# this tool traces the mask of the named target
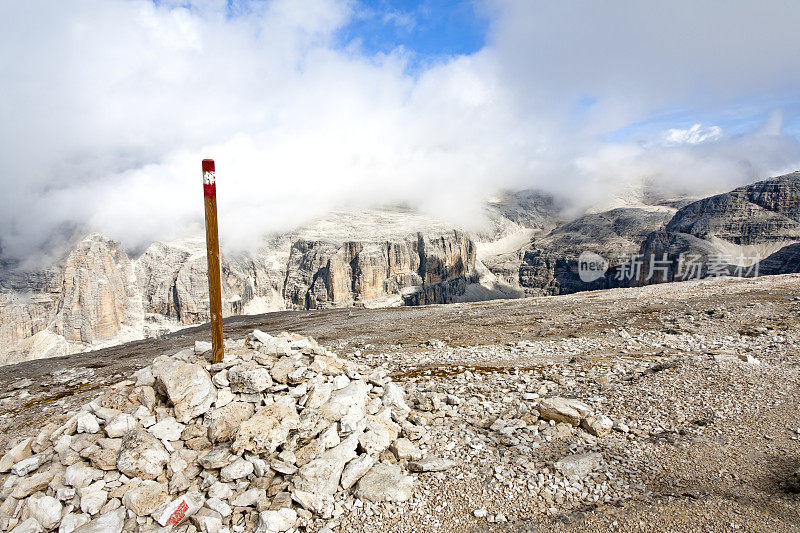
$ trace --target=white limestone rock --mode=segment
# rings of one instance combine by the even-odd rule
[[[259,520],[255,532],[258,533],[278,533],[287,531],[295,526],[297,519],[297,512],[290,508],[283,508],[278,510],[270,510],[262,511],[259,515]]]
[[[227,377],[230,384],[231,391],[235,393],[241,393],[250,394],[262,392],[272,385],[272,378],[268,369],[253,362],[249,362],[233,366],[228,370]]]
[[[32,438],[26,438],[19,442],[6,453],[0,460],[0,473],[4,473],[9,472],[14,465],[20,461],[32,455],[31,446]]]
[[[423,459],[410,462],[408,465],[409,470],[413,472],[441,472],[457,466],[458,463],[452,460],[442,458],[435,456],[428,456]]]
[[[614,425],[612,420],[608,417],[601,414],[593,416],[588,416],[581,421],[581,426],[592,435],[602,438],[611,433]]]
[[[548,420],[552,420],[556,422],[566,423],[575,426],[579,425],[583,417],[588,416],[591,412],[591,407],[584,403],[574,399],[557,397],[542,399],[538,407],[541,418]]]
[[[245,478],[252,474],[254,470],[254,467],[252,463],[242,458],[239,458],[223,468],[220,473],[220,477],[221,481],[226,482],[234,481],[240,479]]]
[[[211,497],[205,501],[205,506],[212,510],[219,513],[222,517],[226,517],[232,515],[232,511],[231,507],[221,499],[217,497]]]
[[[210,450],[199,458],[199,462],[204,468],[213,469],[223,468],[236,460],[236,456],[232,454],[229,446],[225,445],[221,445]]]
[[[77,490],[80,497],[80,507],[81,511],[87,514],[92,515],[98,514],[108,498],[108,493],[105,489],[105,482],[101,480],[95,482],[88,486]]]
[[[192,419],[205,413],[210,409],[216,398],[216,390],[207,371],[199,365],[172,359],[156,363],[153,367],[153,373],[157,380],[157,386],[163,387],[170,401],[174,405],[177,422],[186,423]]]
[[[98,432],[100,427],[99,421],[97,417],[88,411],[82,411],[78,416],[76,422],[76,429],[77,433],[86,433],[93,434]]]
[[[234,433],[244,421],[251,418],[254,413],[254,405],[248,402],[232,402],[222,407],[213,410],[206,414],[206,420],[208,424],[208,438],[213,442],[220,442],[230,440]]]
[[[358,422],[362,420],[366,415],[366,404],[368,399],[367,384],[362,380],[355,380],[344,387],[333,392],[329,400],[325,404],[320,407],[320,413],[328,420],[333,422],[340,421],[343,432],[347,433],[355,430]]]
[[[105,513],[91,521],[75,529],[73,533],[121,533],[125,522],[125,508],[120,507],[115,510]]]
[[[88,515],[81,513],[69,512],[62,520],[57,533],[72,533],[81,526],[89,522],[91,519]]]
[[[341,477],[341,485],[345,490],[349,489],[367,473],[374,465],[377,461],[376,457],[370,455],[366,453],[362,453],[362,454],[348,462],[343,471]]]
[[[38,497],[35,495],[28,499],[26,503],[30,516],[36,519],[44,529],[49,530],[56,528],[61,522],[62,505],[57,499],[50,496],[44,496]]]
[[[359,481],[354,495],[360,499],[374,502],[389,501],[403,502],[409,499],[413,492],[414,478],[405,474],[397,465],[382,463],[375,464]]]
[[[119,471],[132,478],[137,477],[144,479],[154,479],[162,473],[166,464],[169,460],[169,454],[160,441],[143,429],[137,429],[125,435],[117,464]]]
[[[384,385],[384,392],[382,398],[383,405],[391,409],[392,416],[397,422],[401,422],[407,418],[411,410],[405,401],[405,392],[401,386],[393,382],[389,382]]]
[[[186,426],[180,423],[173,417],[168,417],[148,428],[147,431],[155,437],[163,441],[176,441],[180,439],[182,433]]]
[[[297,428],[301,422],[294,404],[284,404],[276,403],[269,406],[264,407],[257,412],[249,419],[241,424],[231,447],[233,453],[240,454],[244,451],[249,451],[257,454],[273,452],[288,439],[290,430]]]
[[[18,525],[11,530],[11,533],[43,533],[44,531],[43,527],[39,523],[36,519],[31,517],[24,521],[19,523]]]
[[[101,470],[90,466],[85,463],[76,463],[66,468],[63,478],[66,485],[79,489],[90,485],[93,481],[98,480],[103,478],[104,472]]]
[[[601,453],[592,452],[590,453],[577,454],[565,457],[554,463],[555,469],[564,475],[570,477],[584,478],[590,473],[599,469],[602,459]]]
[[[112,438],[117,438],[122,437],[130,431],[137,428],[139,425],[138,421],[131,415],[126,413],[121,413],[109,421],[105,426],[105,431],[108,436]]]
[[[391,444],[390,449],[398,460],[407,460],[416,461],[422,458],[423,454],[419,447],[406,438],[400,438]]]
[[[11,470],[12,474],[23,477],[39,468],[50,457],[43,454],[35,454],[20,461],[13,466]]]
[[[144,480],[137,483],[132,483],[125,493],[122,498],[122,504],[129,510],[139,517],[144,517],[153,513],[169,499],[168,488],[163,484],[149,480]]]

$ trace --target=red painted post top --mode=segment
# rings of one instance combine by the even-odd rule
[[[204,196],[210,198],[216,197],[215,172],[215,164],[213,159],[204,159],[202,163]]]

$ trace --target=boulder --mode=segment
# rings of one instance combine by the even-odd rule
[[[85,487],[89,485],[94,481],[103,478],[104,472],[96,468],[91,467],[85,463],[76,463],[66,468],[63,478],[66,485],[71,486],[77,489]]]
[[[360,499],[374,502],[387,501],[396,501],[400,502],[408,500],[413,492],[414,477],[405,475],[398,465],[392,465],[380,462],[376,464],[359,480],[355,494]]]
[[[20,523],[15,527],[11,531],[11,533],[43,533],[44,530],[41,524],[34,518],[28,518],[28,519]]]
[[[341,485],[345,490],[349,489],[371,469],[377,461],[375,457],[365,453],[363,453],[347,463],[341,475]]]
[[[211,497],[205,501],[205,506],[212,510],[219,513],[222,517],[226,517],[231,515],[233,511],[229,505],[217,497]]]
[[[40,472],[26,478],[20,478],[14,486],[11,496],[19,500],[28,496],[36,492],[45,490],[56,473],[52,471]]]
[[[321,383],[315,383],[311,388],[309,392],[305,407],[307,408],[316,409],[328,402],[334,389],[333,384],[329,382],[323,382]]]
[[[293,372],[296,367],[295,360],[287,355],[277,360],[270,370],[271,376],[276,382],[284,384],[289,383],[289,374]]]
[[[182,433],[186,426],[180,423],[173,417],[168,417],[155,424],[147,429],[148,432],[158,439],[164,441],[176,441],[180,439]]]
[[[234,481],[242,478],[246,478],[253,473],[254,467],[252,463],[242,458],[238,458],[230,464],[221,469],[220,476],[221,481],[226,482]]]
[[[122,498],[122,504],[129,510],[139,517],[146,517],[154,512],[169,499],[167,486],[155,481],[145,480],[136,483],[132,483],[125,493]]]
[[[256,533],[274,533],[283,532],[293,528],[297,521],[297,512],[290,508],[283,508],[278,510],[270,510],[262,511],[259,515],[259,520],[255,530]]]
[[[611,433],[613,426],[613,421],[605,415],[600,414],[595,416],[588,416],[581,421],[581,426],[592,435],[599,437],[603,437]]]
[[[93,434],[98,432],[100,427],[98,417],[87,411],[82,411],[78,416],[76,422],[76,429],[77,433],[86,433]]]
[[[590,414],[592,408],[584,403],[574,399],[555,397],[542,399],[538,407],[541,418],[554,421],[569,424],[573,426],[578,426],[582,418]]]
[[[395,423],[374,415],[368,415],[366,418],[366,431],[359,436],[359,444],[363,451],[373,455],[378,455],[389,447],[392,441],[396,439],[399,433],[400,429]]]
[[[50,496],[43,496],[39,497],[33,496],[27,500],[27,506],[30,516],[36,519],[39,524],[46,530],[57,528],[61,521],[62,505],[58,500]]]
[[[262,392],[272,385],[272,378],[268,369],[255,363],[251,362],[233,366],[228,370],[227,377],[232,392],[249,394]]]
[[[18,443],[7,452],[0,460],[0,473],[4,473],[9,472],[14,465],[20,461],[32,455],[31,446],[32,438],[26,438]]]
[[[193,525],[202,533],[218,533],[222,530],[223,526],[222,516],[217,512],[210,509],[202,508],[192,515],[190,519]]]
[[[186,423],[209,410],[216,398],[216,389],[212,383],[209,373],[200,365],[173,359],[156,363],[153,367],[153,374],[157,380],[157,384],[163,388],[170,401],[174,405],[177,422]]]
[[[408,468],[413,472],[439,472],[444,471],[456,466],[458,463],[452,460],[441,458],[434,456],[428,456],[423,459],[417,461],[413,461],[408,464]]]
[[[91,517],[82,513],[69,512],[62,520],[57,533],[72,533],[81,526],[87,523],[91,520]]]
[[[257,454],[274,452],[279,446],[287,441],[290,431],[298,426],[300,421],[294,404],[289,405],[276,403],[272,405],[264,407],[249,419],[241,424],[236,434],[235,440],[231,447],[233,453],[240,454],[244,451],[249,451]]]
[[[43,454],[37,454],[26,458],[16,463],[11,470],[12,474],[22,477],[38,469],[40,465],[44,463],[50,457]]]
[[[232,402],[222,407],[211,411],[205,416],[208,423],[208,439],[214,442],[228,441],[243,422],[249,419],[254,413],[254,409],[253,404],[246,402]]]
[[[415,461],[422,458],[422,453],[418,446],[417,446],[407,438],[400,438],[391,444],[390,449],[398,460],[410,460]]]
[[[89,515],[94,515],[99,513],[101,509],[108,499],[108,493],[105,489],[105,482],[101,480],[95,482],[88,486],[77,490],[80,497],[80,507],[81,511]]]
[[[319,354],[315,356],[310,368],[312,371],[326,375],[330,375],[333,376],[341,374],[344,363],[343,360],[334,355]]]
[[[132,430],[137,428],[139,424],[135,418],[131,415],[126,413],[121,413],[108,422],[105,427],[106,434],[110,437],[115,438],[122,437]]]
[[[410,408],[405,401],[405,393],[401,386],[393,382],[389,382],[384,385],[384,392],[382,398],[383,406],[391,409],[392,417],[399,422],[405,420],[410,412]]]
[[[355,380],[346,386],[333,392],[330,398],[325,404],[320,407],[320,412],[324,418],[330,421],[340,421],[343,433],[352,432],[356,427],[357,423],[363,419],[366,415],[366,404],[368,399],[368,395],[366,383],[362,380]]]
[[[260,351],[263,353],[270,355],[281,355],[290,353],[290,349],[288,340],[282,337],[275,337],[257,329],[253,331],[253,337],[262,344]]]
[[[564,475],[570,477],[577,477],[581,478],[585,477],[590,473],[598,469],[602,460],[602,454],[593,452],[573,455],[565,457],[554,463],[555,469]]]
[[[154,479],[163,473],[164,467],[169,460],[169,454],[160,441],[143,429],[136,429],[125,435],[117,464],[118,470],[131,478],[136,477],[143,479]]]
[[[118,509],[108,512],[93,520],[75,529],[73,533],[121,533],[125,522],[125,509],[121,507]]]
[[[199,462],[204,468],[213,469],[223,468],[236,460],[236,456],[230,453],[230,447],[226,445],[222,445],[212,449],[202,456],[200,457]]]

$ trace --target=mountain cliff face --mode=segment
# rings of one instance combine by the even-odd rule
[[[439,234],[416,234],[403,239],[383,242],[347,242],[340,244],[326,242],[301,240],[293,244],[289,256],[284,296],[292,305],[309,309],[328,307],[402,295],[403,291],[423,292],[435,291],[438,296],[436,303],[445,303],[464,292],[462,287],[447,285],[449,281],[462,278],[465,282],[474,282],[475,262],[475,244],[462,232],[453,230]],[[406,298],[406,305],[425,303],[413,298]]]
[[[136,273],[137,283],[140,288],[145,313],[150,322],[166,319],[181,325],[190,325],[210,320],[209,311],[206,248],[205,242],[200,239],[168,243],[158,242],[151,245],[136,261]],[[267,251],[254,255],[244,253],[235,255],[223,254],[221,266],[223,316],[264,312],[283,308],[280,292],[284,271],[274,266],[272,257]]]
[[[57,309],[53,329],[56,334],[64,337],[66,341],[92,344],[116,338],[125,326],[135,327],[143,321],[142,305],[132,263],[119,244],[94,234],[80,242],[67,258],[63,270],[61,296]]]
[[[0,353],[4,353],[15,347],[25,339],[31,337],[48,326],[54,317],[58,305],[58,301],[55,295],[31,293],[0,293]]]
[[[632,208],[619,208],[600,213],[587,214],[569,223],[559,226],[543,237],[535,240],[524,254],[518,273],[520,286],[530,295],[553,295],[624,286],[624,280],[616,280],[617,269],[630,255],[638,253],[642,240],[651,232],[665,225],[676,209],[666,206],[647,206]],[[608,260],[609,268],[605,276],[589,283],[579,279],[578,260],[581,253],[586,251],[595,253]]]
[[[63,355],[77,351],[88,345],[101,345],[105,342],[138,338],[143,322],[142,304],[135,278],[133,264],[119,244],[94,233],[78,243],[59,267],[25,276],[18,272],[6,274],[2,280],[0,315],[3,319],[2,334],[2,348],[10,361],[24,360],[31,355],[50,356]]]
[[[640,279],[641,284],[679,280],[688,277],[702,277],[715,274],[709,271],[710,265],[715,264],[717,269],[733,272],[736,267],[749,267],[756,261],[763,260],[800,240],[800,171],[738,188],[730,192],[699,200],[678,210],[664,229],[650,234],[643,242],[641,250],[647,268],[651,259],[662,260],[666,257],[665,268],[650,280]],[[793,248],[771,258],[764,273],[782,273],[791,271],[792,265],[785,264],[795,256],[792,252]],[[688,271],[681,264],[681,255],[701,265],[699,271]]]
[[[800,172],[764,181],[692,203],[640,197],[633,206],[588,214],[567,222],[560,220],[554,200],[531,191],[508,194],[487,203],[488,230],[471,235],[413,212],[401,209],[333,214],[295,232],[277,237],[251,253],[222,253],[223,316],[260,313],[283,309],[316,309],[356,305],[365,306],[417,305],[571,293],[579,291],[679,280],[681,254],[696,256],[702,262],[719,255],[729,258],[731,268],[753,266],[736,258],[740,256],[759,257],[759,274],[775,274],[800,271]],[[95,233],[78,243],[60,263],[39,272],[24,272],[0,261],[0,351],[3,363],[65,354],[146,337],[209,320],[205,244],[202,239],[153,243],[138,257],[130,257],[118,244]],[[593,252],[608,260],[609,269],[596,281],[580,280],[578,258],[582,252]],[[627,258],[642,254],[641,274],[637,280],[619,276]],[[666,253],[668,267],[647,280],[651,255],[659,260]],[[697,276],[710,275],[707,268]]]
[[[374,214],[388,229],[376,230],[371,215],[333,217],[315,227],[268,242],[257,253],[221,254],[223,316],[254,314],[289,308],[313,309],[354,305],[416,305],[424,303],[446,303],[458,299],[470,284],[477,282],[475,244],[464,232],[429,224],[424,232],[408,230],[421,222],[411,216]],[[131,259],[119,244],[94,233],[78,243],[60,264],[44,272],[24,273],[4,269],[0,278],[0,350],[5,364],[45,356],[63,355],[109,344],[146,337],[183,326],[205,322],[209,319],[205,241],[153,242],[139,258]]]

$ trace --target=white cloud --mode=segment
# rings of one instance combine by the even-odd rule
[[[199,160],[208,156],[217,160],[222,239],[228,246],[241,247],[257,242],[265,232],[288,229],[338,205],[406,201],[463,225],[478,221],[482,196],[501,186],[537,186],[564,196],[580,209],[601,201],[617,187],[648,176],[689,191],[717,190],[794,166],[800,161],[798,140],[781,134],[781,121],[773,117],[763,132],[733,137],[703,126],[677,134],[673,147],[603,142],[607,133],[673,108],[709,113],[726,111],[752,96],[777,100],[800,89],[800,34],[791,26],[800,16],[800,4],[776,0],[753,5],[743,2],[673,3],[484,1],[483,7],[492,19],[488,46],[475,54],[443,59],[412,75],[407,72],[408,51],[365,58],[357,46],[337,48],[337,30],[358,15],[356,4],[343,0],[238,2],[231,17],[223,0],[151,3],[145,0],[86,0],[78,4],[32,0],[0,3],[0,119],[0,143],[5,169],[0,178],[0,243],[8,254],[24,256],[52,241],[53,231],[72,223],[116,237],[132,248],[198,231],[202,222]],[[571,111],[587,94],[597,101],[575,120]]]
[[[723,129],[718,126],[708,126],[706,127],[698,123],[686,129],[670,128],[664,135],[664,143],[670,146],[674,146],[684,144],[696,144],[712,140],[717,140],[721,138]]]

